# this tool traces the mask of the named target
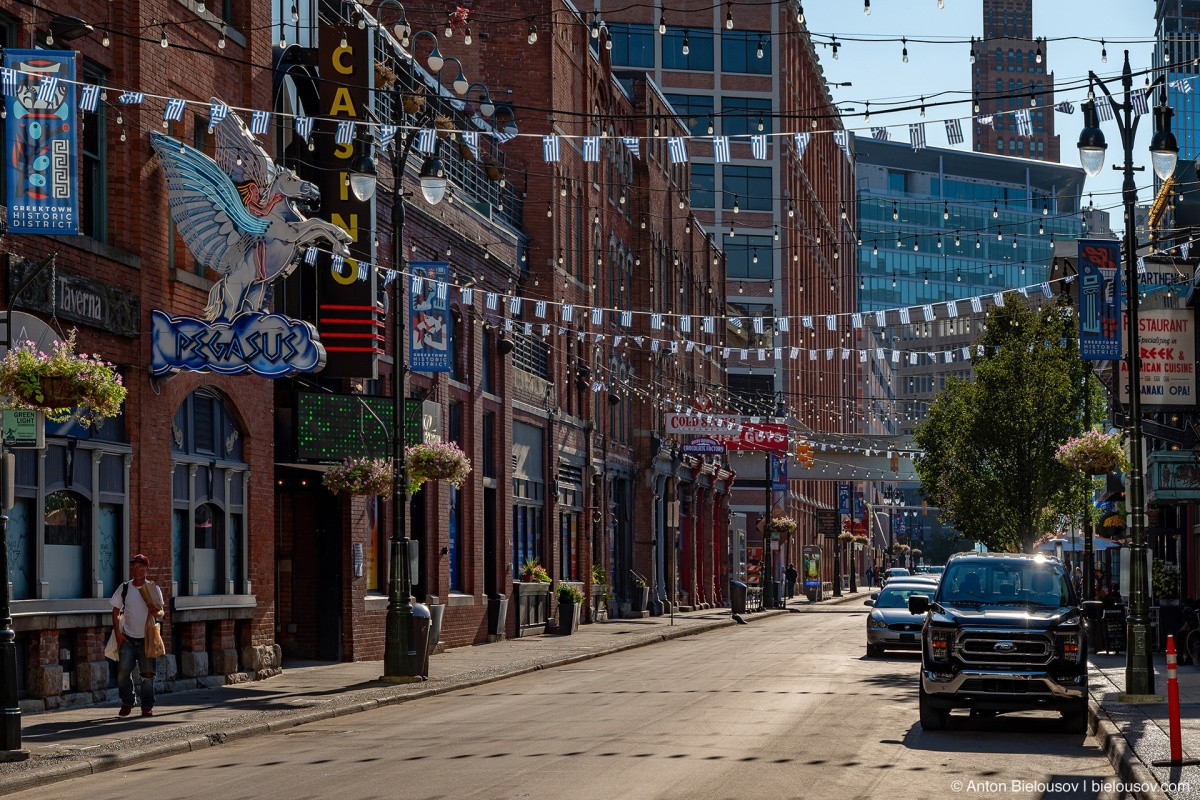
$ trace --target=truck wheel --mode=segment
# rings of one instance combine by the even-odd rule
[[[1086,697],[1079,703],[1078,703],[1070,709],[1062,711],[1062,723],[1064,731],[1071,734],[1087,734],[1089,719],[1087,701]]]
[[[935,707],[922,686],[919,693],[919,708],[920,720],[922,728],[929,731],[943,730],[947,724],[949,714],[948,710]]]
[[[873,658],[883,657],[885,653],[884,647],[881,645],[869,645],[867,647],[867,656]]]

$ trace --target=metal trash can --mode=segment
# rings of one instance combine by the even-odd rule
[[[413,634],[412,645],[415,652],[416,673],[427,679],[429,675],[429,661],[430,645],[429,638],[431,627],[431,613],[429,607],[420,603],[413,603]]]
[[[747,585],[743,582],[735,580],[729,580],[729,593],[731,613],[738,614],[742,614],[746,613],[747,590]]]

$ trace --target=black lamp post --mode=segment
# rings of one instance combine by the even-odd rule
[[[1154,695],[1154,679],[1149,640],[1149,577],[1146,565],[1145,518],[1140,393],[1138,323],[1139,299],[1135,213],[1137,193],[1133,172],[1145,169],[1133,165],[1133,147],[1139,117],[1135,115],[1131,96],[1133,92],[1129,53],[1126,49],[1121,79],[1123,100],[1115,99],[1105,83],[1089,70],[1089,83],[1100,87],[1112,104],[1120,134],[1124,158],[1124,164],[1113,166],[1124,174],[1122,193],[1125,213],[1124,252],[1128,323],[1125,361],[1128,374],[1131,466],[1127,476],[1129,505],[1127,523],[1131,537],[1130,611],[1128,624],[1130,633],[1126,669],[1126,695]],[[1173,111],[1166,103],[1164,76],[1160,74],[1146,92],[1160,86],[1160,104],[1154,109],[1155,131],[1149,148],[1155,173],[1163,180],[1173,174],[1178,155],[1178,145],[1169,127]],[[1081,164],[1087,174],[1094,177],[1102,171],[1106,144],[1094,102],[1090,99],[1083,104],[1085,126],[1078,141]]]

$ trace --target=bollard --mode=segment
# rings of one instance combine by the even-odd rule
[[[1200,760],[1192,759],[1184,761],[1182,753],[1180,700],[1177,676],[1177,655],[1173,635],[1168,635],[1166,645],[1167,685],[1168,696],[1170,759],[1166,760],[1156,760],[1152,762],[1152,766],[1176,766],[1200,764]]]

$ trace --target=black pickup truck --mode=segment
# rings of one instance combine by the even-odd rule
[[[1037,709],[1058,710],[1062,715],[1065,729],[1078,733],[1086,732],[1088,703],[1086,620],[1099,620],[1104,610],[1098,601],[1079,602],[1061,562],[1041,555],[1001,553],[965,553],[950,558],[935,596],[912,595],[908,600],[911,613],[926,615],[922,633],[922,663],[919,694],[920,720],[924,730],[944,729],[951,708],[966,708],[980,715]]]

